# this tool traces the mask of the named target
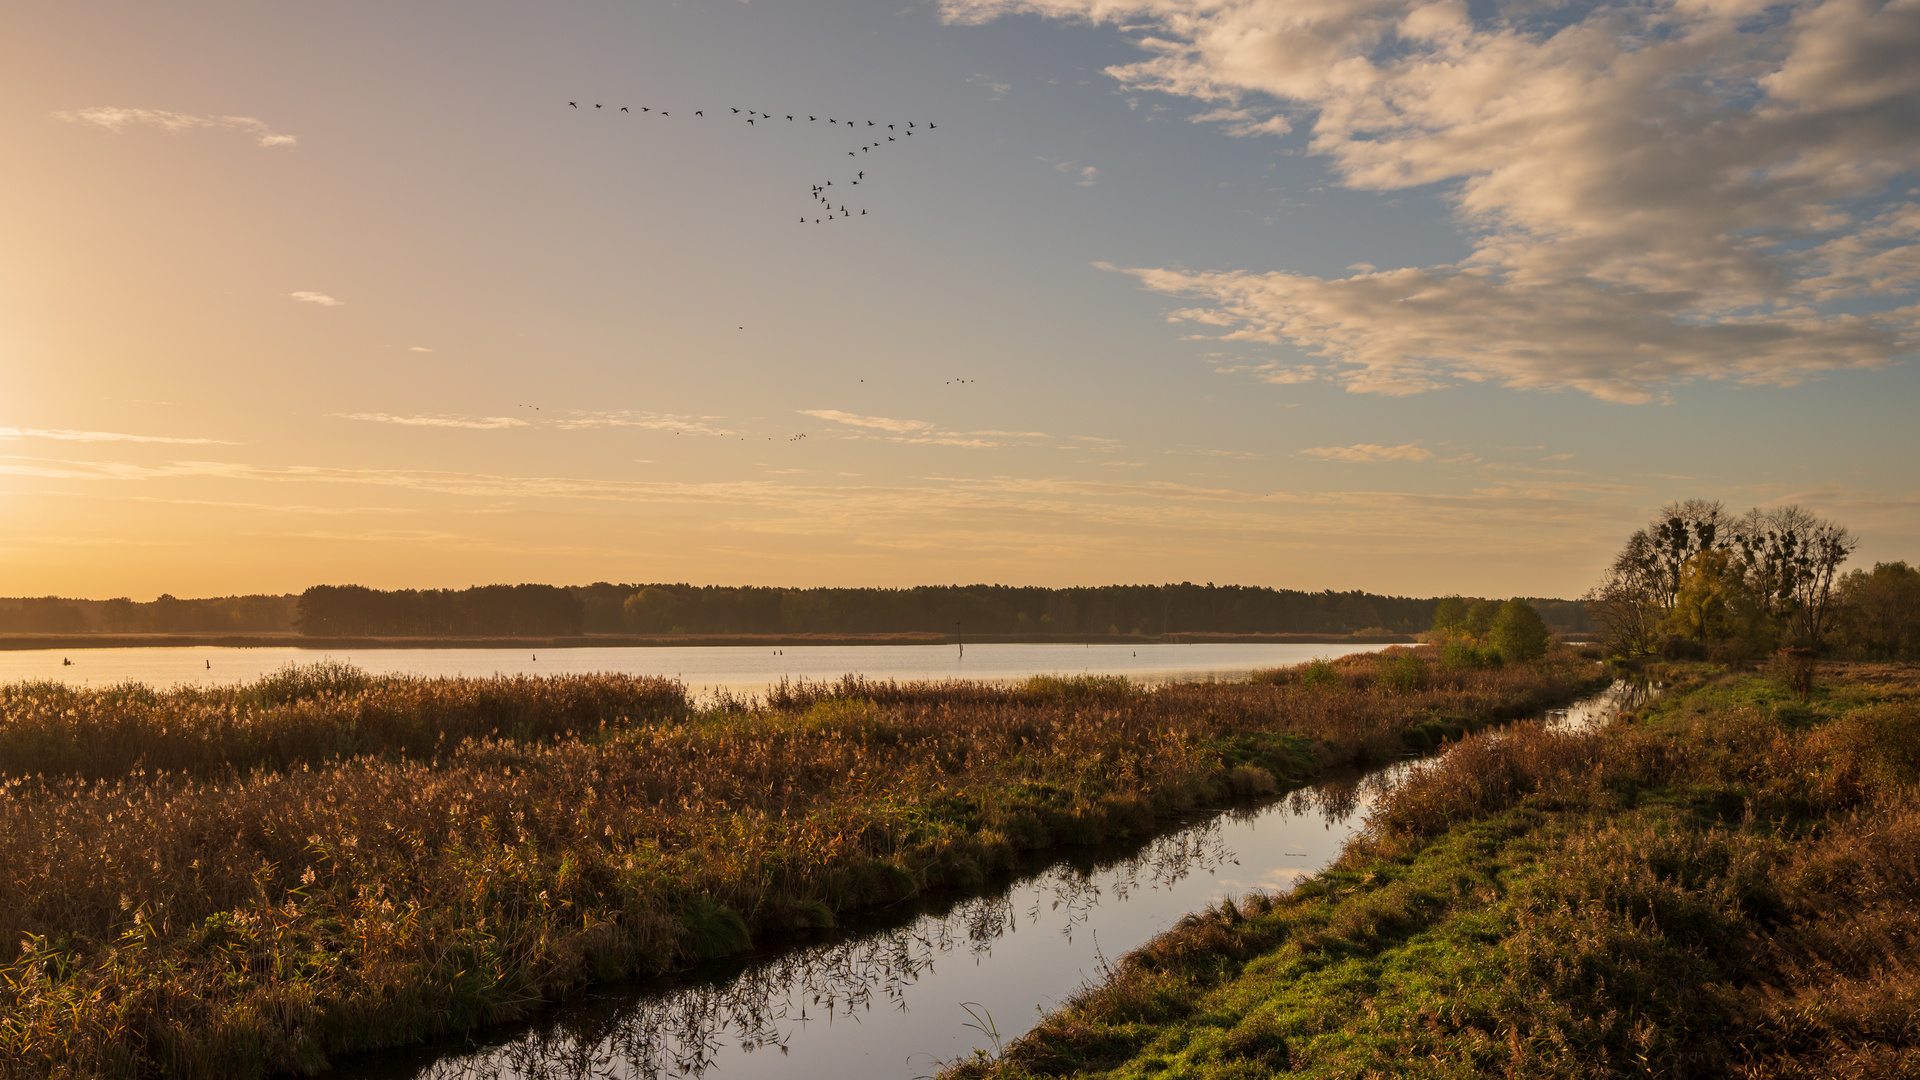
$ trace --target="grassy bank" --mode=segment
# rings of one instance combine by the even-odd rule
[[[1469,741],[1391,795],[1340,862],[1284,897],[1255,896],[1202,913],[1123,960],[1112,974],[992,1061],[960,1064],[949,1078],[1355,1076],[1592,1076],[1889,1077],[1920,1076],[1920,667],[1825,665],[1810,701],[1797,700],[1765,677],[1694,670],[1652,707],[1599,733],[1558,734],[1527,726]]]
[[[747,948],[756,937],[829,925],[840,912],[947,885],[973,885],[1029,850],[1122,837],[1193,806],[1298,782],[1323,766],[1390,759],[1447,733],[1532,712],[1596,685],[1598,666],[1567,653],[1500,670],[1443,670],[1400,651],[1241,682],[1184,684],[1146,691],[1118,679],[1036,680],[1022,687],[844,683],[780,688],[766,699],[692,711],[672,685],[600,677],[527,680],[391,680],[335,668],[297,670],[235,691],[86,690],[17,685],[0,696],[0,1075],[241,1077],[322,1070],[333,1055],[511,1019],[584,983],[650,973]]]

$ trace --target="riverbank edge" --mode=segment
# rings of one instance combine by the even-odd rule
[[[1920,665],[1908,664],[1902,680],[1851,679],[1848,664],[1812,702],[1798,701],[1764,675],[1693,665],[1654,664],[1653,674],[1678,681],[1657,700],[1584,737],[1589,753],[1561,756],[1503,794],[1423,792],[1433,805],[1392,806],[1328,868],[1283,893],[1256,892],[1197,913],[1125,957],[1001,1052],[948,1062],[936,1080],[1186,1077],[1225,1080],[1286,1074],[1329,1075],[1540,1076],[1606,1073],[1607,1063],[1662,1075],[1822,1076],[1909,1075],[1919,1062],[1908,1023],[1916,992],[1897,983],[1920,949],[1893,927],[1913,925],[1913,897],[1904,917],[1883,907],[1889,880],[1912,887],[1912,803],[1920,756],[1910,737],[1920,709]],[[1434,788],[1482,778],[1524,756],[1553,759],[1549,734],[1530,748],[1476,742],[1481,761],[1453,776],[1432,776]],[[1844,845],[1892,835],[1908,845],[1873,864]],[[1783,798],[1755,762],[1777,771],[1798,789]],[[1875,909],[1852,926],[1819,927],[1849,910]],[[1853,939],[1822,958],[1807,938]],[[1827,805],[1806,791],[1842,791]]]
[[[738,634],[621,635],[450,637],[307,636],[296,633],[250,634],[0,634],[0,651],[184,647],[252,648],[293,648],[317,651],[356,649],[524,649],[715,647],[875,646],[989,644],[1304,644],[1355,645],[1413,644],[1415,637],[1401,635],[1230,634],[1176,632],[1163,635],[1043,634],[979,635],[937,633],[744,635]]]

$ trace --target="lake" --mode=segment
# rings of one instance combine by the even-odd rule
[[[836,680],[848,674],[895,681],[967,679],[1000,682],[1040,675],[1116,674],[1147,683],[1196,678],[1238,679],[1255,670],[1303,663],[1317,657],[1376,651],[1385,645],[1262,643],[1150,643],[1128,644],[985,643],[958,648],[952,645],[699,646],[695,647],[577,648],[527,651],[496,649],[373,649],[332,652],[288,647],[183,647],[0,651],[0,681],[47,680],[98,686],[136,680],[153,686],[218,685],[253,680],[286,666],[334,658],[373,673],[422,676],[561,675],[606,672],[677,677],[694,693],[758,694],[781,680]]]

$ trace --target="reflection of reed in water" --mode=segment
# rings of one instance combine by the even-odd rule
[[[878,1006],[907,1010],[907,990],[944,955],[985,957],[997,942],[1023,925],[1013,893],[1034,894],[1025,911],[1025,926],[1058,919],[1059,932],[1070,940],[1107,895],[1123,901],[1142,888],[1170,887],[1198,871],[1212,871],[1236,861],[1222,839],[1217,818],[1185,830],[1157,837],[1131,857],[1089,868],[1054,866],[1015,889],[961,900],[943,915],[927,915],[901,927],[799,949],[756,963],[723,982],[691,986],[606,1007],[573,1009],[498,1048],[442,1058],[417,1074],[420,1080],[585,1080],[602,1077],[651,1079],[702,1075],[730,1045],[745,1053],[774,1048],[785,1054],[795,1030],[811,1021],[853,1016]]]

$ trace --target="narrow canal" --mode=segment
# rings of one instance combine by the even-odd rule
[[[890,910],[833,935],[688,971],[674,980],[593,989],[534,1022],[407,1050],[337,1061],[340,1074],[384,1080],[645,1080],[700,1076],[730,1080],[913,1080],[935,1074],[942,1063],[1010,1041],[1084,985],[1100,981],[1106,965],[1218,899],[1259,889],[1282,891],[1333,862],[1380,796],[1432,758],[1323,781],[1272,801],[1198,815],[1130,849],[1088,849],[1042,865],[988,893]],[[1623,682],[1545,718],[1557,727],[1584,728],[1644,700],[1646,689]]]

